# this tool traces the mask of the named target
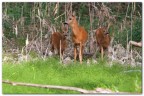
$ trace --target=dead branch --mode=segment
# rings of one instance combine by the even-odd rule
[[[140,42],[130,41],[129,44],[139,47],[142,47],[142,42]]]
[[[111,93],[116,94],[120,93],[121,94],[139,94],[137,93],[123,92],[114,92],[109,89],[97,88],[94,90],[87,90],[80,88],[67,86],[63,86],[49,85],[36,84],[26,83],[18,82],[14,82],[6,80],[2,80],[2,83],[10,84],[14,86],[19,86],[17,85],[22,86],[28,86],[32,87],[47,88],[54,89],[67,90],[76,91],[84,94],[93,93]]]
[[[14,86],[18,85],[23,86],[29,86],[34,87],[47,88],[55,89],[68,90],[77,91],[81,93],[89,93],[89,91],[87,90],[75,87],[63,86],[47,85],[37,84],[25,83],[19,82],[15,82],[7,81],[3,80],[2,82],[8,84],[10,84]]]
[[[63,13],[55,18],[54,20],[56,20],[60,17],[66,14],[64,13],[66,12]]]

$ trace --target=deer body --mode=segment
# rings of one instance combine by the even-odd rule
[[[59,55],[60,53],[60,40],[61,42],[61,46],[62,44],[61,49],[61,53],[62,55],[64,51],[67,46],[66,38],[62,33],[58,32],[54,32],[51,37],[51,51],[53,52],[55,50],[59,51],[58,52]]]
[[[62,57],[67,46],[67,44],[66,40],[67,42],[66,38],[66,34],[68,30],[68,27],[67,27],[63,25],[62,26],[62,32],[53,32],[50,39],[51,49],[52,52],[54,52],[54,50],[57,50],[59,56],[61,53]],[[61,48],[60,49],[60,47],[61,47]]]
[[[84,28],[83,27],[79,27],[76,31],[75,29],[73,30],[72,39],[73,39],[73,42],[77,44],[77,43],[81,43],[84,44],[86,41],[87,40],[87,34]],[[73,27],[74,28],[74,27]]]
[[[79,56],[80,63],[82,63],[83,53],[83,49],[86,42],[88,38],[88,35],[86,31],[83,27],[79,26],[77,21],[76,18],[75,14],[73,12],[73,14],[69,16],[67,22],[66,23],[70,25],[72,32],[72,40],[74,44],[74,58],[76,62],[77,54],[79,54]],[[79,53],[78,52],[77,48],[79,45]]]
[[[106,28],[105,27],[101,27],[97,29],[96,32],[95,31],[97,45],[98,45],[101,53],[101,57],[103,60],[103,56],[104,50],[108,49],[108,47],[110,44],[111,39],[109,34],[106,32]]]

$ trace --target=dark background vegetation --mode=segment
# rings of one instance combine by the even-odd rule
[[[126,47],[127,43],[128,40],[141,41],[142,39],[142,3],[140,2],[130,3],[128,2],[124,3],[118,2],[120,3],[112,3],[102,2],[104,3],[96,2],[91,2],[79,3],[81,2],[66,3],[50,2],[52,3],[40,2],[24,2],[18,3],[10,2],[12,3],[7,2],[3,2],[2,5],[3,14],[2,15],[2,22],[3,30],[2,28],[3,35],[13,44],[7,44],[3,44],[3,48],[5,50],[9,49],[8,45],[12,48],[20,48],[20,49],[25,46],[25,42],[28,33],[29,41],[34,40],[35,40],[40,37],[42,37],[42,41],[44,44],[45,38],[48,42],[49,40],[50,34],[52,33],[52,29],[54,26],[56,30],[59,31],[61,26],[61,23],[65,21],[69,12],[75,11],[76,13],[77,19],[80,25],[84,26],[89,34],[89,38],[88,42],[90,42],[93,37],[95,40],[94,33],[91,31],[101,26],[107,26],[110,22],[111,26],[109,28],[109,32],[110,34],[114,33],[114,43],[112,44],[119,43]],[[87,48],[91,45],[87,44]],[[71,32],[71,30],[69,30],[69,35]],[[16,30],[17,28],[17,32],[16,34]],[[47,36],[47,38],[44,37]],[[91,51],[91,49],[88,50]],[[4,43],[4,39],[3,42]]]

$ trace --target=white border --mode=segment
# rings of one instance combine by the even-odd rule
[[[143,0],[128,0],[130,1],[126,0],[23,0],[25,1],[17,0],[1,0],[1,2],[143,2]]]
[[[0,18],[0,31],[1,29],[0,36],[0,45],[1,43],[0,48],[0,55],[1,53],[0,58],[0,66],[1,64],[0,69],[0,95],[3,96],[1,95],[2,93],[2,3],[0,3],[0,15],[1,13]]]
[[[2,93],[2,2],[68,2],[71,0],[23,0],[25,1],[17,0],[1,0],[0,7],[1,8],[0,11],[1,16],[0,17],[1,18],[0,21],[0,30],[1,28],[0,37],[1,37],[0,40],[0,45],[1,43],[0,50],[0,54],[1,52],[0,59],[0,63],[1,65],[0,70],[1,68],[0,77],[1,77],[0,80],[0,86],[1,84],[0,91],[0,96],[4,96]],[[142,20],[143,22],[144,20],[144,1],[142,0],[129,0],[131,1],[123,0],[118,1],[120,0],[72,0],[72,2],[142,2],[142,7],[143,5],[142,10]],[[144,32],[143,34],[144,30],[144,23],[142,22],[142,32],[143,30],[142,35],[142,44],[143,44],[142,46],[144,45],[143,36],[144,38]],[[143,88],[144,88],[143,85],[143,79],[144,75],[143,64],[142,67],[142,73],[143,71],[142,75],[142,90]],[[19,96],[21,95],[26,96],[28,95],[22,94],[18,94],[16,95],[16,94],[12,96]],[[50,94],[39,94],[36,96],[47,95],[52,95]],[[143,55],[144,47],[142,47],[142,56],[143,58]],[[102,96],[99,94],[88,94],[91,95],[98,95]],[[28,96],[31,96],[36,95],[34,94],[30,95]],[[12,94],[10,95],[4,95],[7,96],[11,96]],[[143,61],[144,59],[142,59],[142,64],[144,61]],[[141,96],[142,94],[143,96],[143,89],[142,92]],[[140,96],[138,95],[133,95],[136,96]],[[64,95],[63,93],[62,95]],[[73,95],[72,93],[71,95]],[[78,95],[77,93],[76,95]],[[86,95],[88,95],[87,93]],[[115,93],[114,95],[116,95]]]

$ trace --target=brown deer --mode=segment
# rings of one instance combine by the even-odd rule
[[[79,26],[79,25],[76,19],[75,12],[72,13],[74,14],[69,14],[68,18],[66,22],[68,25],[69,23],[70,28],[71,26],[72,34],[72,40],[74,44],[74,58],[75,62],[78,54],[77,46],[78,47],[79,45],[79,59],[81,64],[82,64],[83,52],[84,46],[88,38],[88,35],[85,29],[84,28],[84,27]]]
[[[50,39],[51,49],[51,50],[53,53],[55,49],[58,53],[58,55],[62,55],[62,59],[63,59],[63,55],[65,50],[67,46],[67,44],[66,40],[67,42],[66,38],[68,30],[68,25],[66,24],[62,24],[62,28],[61,26],[62,32],[53,32]]]
[[[101,59],[103,59],[104,50],[108,49],[108,47],[110,44],[111,38],[108,32],[107,33],[107,28],[105,27],[101,27],[95,30],[96,40],[96,41],[101,53]]]

